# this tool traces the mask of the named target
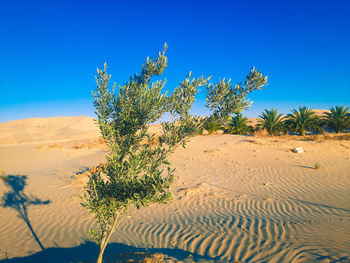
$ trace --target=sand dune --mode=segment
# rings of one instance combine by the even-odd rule
[[[36,118],[12,121],[0,124],[0,144],[23,143],[43,141],[60,140],[79,139],[94,138],[99,136],[99,130],[93,119],[85,116],[79,117],[65,117],[43,118]]]
[[[179,148],[170,159],[176,168],[177,179],[173,188],[175,198],[167,205],[156,205],[131,212],[131,218],[126,220],[112,238],[112,244],[106,254],[106,259],[115,262],[118,255],[135,257],[145,252],[166,254],[165,262],[188,262],[192,258],[197,262],[283,262],[350,262],[350,141],[299,141],[268,137],[264,138],[229,135],[195,136],[185,149]],[[0,168],[12,175],[27,175],[24,191],[28,197],[39,198],[43,203],[27,206],[28,219],[37,237],[47,251],[42,252],[27,224],[14,207],[0,207],[0,259],[25,257],[8,262],[55,262],[52,256],[57,254],[57,262],[93,262],[97,252],[86,232],[95,220],[79,205],[85,179],[83,171],[104,160],[105,150],[97,141],[99,134],[91,119],[84,117],[69,118],[35,119],[0,124]],[[0,198],[13,190],[0,181]],[[293,153],[291,149],[301,146],[306,152],[299,154]],[[90,143],[91,147],[73,147],[76,142],[80,145]],[[315,170],[314,163],[320,163],[323,169]],[[42,147],[51,144],[58,147]],[[25,132],[27,137],[22,137],[21,132]],[[63,259],[64,254],[70,256]],[[18,131],[19,127],[25,131]]]

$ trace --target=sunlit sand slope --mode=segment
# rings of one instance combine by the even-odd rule
[[[185,149],[179,147],[171,158],[178,177],[173,189],[176,197],[167,205],[156,205],[131,212],[131,218],[126,220],[112,238],[112,243],[126,245],[132,248],[144,248],[170,255],[166,262],[182,261],[185,255],[192,254],[196,261],[231,262],[237,259],[241,262],[350,262],[350,141],[334,141],[312,142],[287,140],[275,138],[256,138],[248,136],[214,135],[194,137]],[[70,139],[66,141],[57,140],[46,144],[56,143],[57,147],[45,147],[42,139],[29,143],[0,144],[0,169],[11,175],[26,175],[23,192],[29,200],[38,200],[32,204],[26,203],[27,217],[23,218],[16,206],[5,202],[7,195],[17,191],[0,181],[0,197],[3,201],[0,207],[0,259],[22,257],[28,261],[41,251],[40,243],[44,248],[66,249],[79,247],[86,248],[80,244],[90,241],[87,231],[94,221],[88,213],[81,208],[78,196],[82,194],[85,179],[83,171],[105,159],[105,149],[98,144],[88,144],[92,147],[74,147],[75,143],[81,145],[92,140],[97,140],[98,132],[94,138],[67,134]],[[95,255],[88,248],[81,257],[93,260]],[[114,244],[105,256],[121,253]],[[291,148],[302,147],[305,152],[300,154],[292,153]],[[313,169],[316,162],[322,165],[320,170]]]
[[[65,117],[43,118],[36,118],[12,121],[7,122],[0,124],[0,143],[6,143],[10,144],[42,141],[78,139],[98,137],[99,135],[99,129],[92,118],[84,116],[78,117]]]

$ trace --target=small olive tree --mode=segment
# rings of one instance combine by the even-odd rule
[[[230,80],[223,79],[223,80],[214,85],[213,84],[207,85],[207,102],[206,107],[210,108],[211,114],[210,119],[214,119],[225,126],[228,119],[228,115],[237,114],[248,107],[253,103],[247,99],[248,94],[256,90],[261,90],[265,86],[269,84],[267,82],[268,78],[258,71],[253,67],[250,72],[246,77],[246,81],[243,83],[241,82],[232,87]]]
[[[107,73],[106,63],[103,70],[98,69],[96,78],[97,86],[93,95],[97,118],[101,133],[109,148],[106,164],[91,169],[86,191],[83,197],[82,206],[89,210],[97,220],[98,229],[90,229],[89,234],[100,245],[100,251],[97,262],[102,262],[103,254],[111,236],[132,206],[139,208],[154,203],[165,203],[172,197],[170,187],[174,179],[174,170],[168,160],[168,156],[179,145],[185,146],[188,139],[198,131],[198,119],[190,114],[190,109],[198,92],[198,87],[206,84],[208,80],[202,77],[198,79],[191,78],[191,72],[169,96],[161,91],[167,82],[163,80],[151,82],[152,77],[162,74],[167,65],[167,58],[165,54],[167,45],[154,59],[148,57],[142,68],[141,73],[131,76],[128,82],[116,90],[115,83],[111,92],[107,84],[112,76]],[[171,121],[162,123],[163,132],[157,136],[148,131],[148,125],[158,120],[166,111],[171,113]]]

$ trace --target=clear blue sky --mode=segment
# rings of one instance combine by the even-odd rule
[[[168,79],[167,89],[171,91],[190,69],[195,76],[211,75],[214,82],[224,77],[231,78],[233,83],[243,80],[253,65],[269,76],[269,86],[251,96],[254,103],[247,116],[257,116],[264,108],[277,107],[286,114],[293,107],[304,105],[314,108],[328,108],[333,105],[350,105],[350,0],[254,1],[163,1],[47,1],[29,1],[1,0],[0,13],[0,122],[21,118],[84,115],[93,116],[91,93],[95,86],[94,77],[97,68],[106,61],[113,80],[118,84],[124,84],[130,75],[139,70],[146,57],[155,55],[166,41],[169,45],[168,53],[169,65],[164,76]],[[198,114],[205,113],[205,91],[201,91],[193,111]]]

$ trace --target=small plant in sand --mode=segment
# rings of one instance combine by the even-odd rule
[[[284,120],[283,114],[278,114],[278,110],[273,108],[270,110],[265,109],[265,112],[264,112],[259,116],[257,128],[266,130],[269,134],[270,135],[278,135],[281,130],[282,132],[284,124],[283,123],[283,118]]]
[[[207,102],[206,107],[210,108],[211,114],[210,118],[215,120],[222,125],[226,125],[228,116],[234,114],[239,113],[243,110],[249,107],[253,103],[246,98],[250,93],[256,90],[260,90],[267,85],[268,77],[264,75],[258,71],[253,67],[248,76],[246,76],[246,80],[244,83],[240,82],[233,87],[230,81],[225,79],[214,85],[213,84],[207,85]]]
[[[111,75],[107,74],[106,63],[103,70],[97,70],[96,82],[97,86],[94,96],[94,104],[101,133],[109,149],[106,164],[96,167],[90,174],[86,192],[82,198],[82,205],[92,213],[97,221],[98,229],[90,229],[90,236],[100,245],[100,251],[97,262],[102,262],[103,254],[111,236],[132,206],[139,208],[154,203],[166,203],[172,196],[170,187],[174,179],[174,170],[168,160],[168,156],[180,145],[184,146],[190,137],[198,132],[199,120],[189,113],[199,86],[206,85],[208,79],[201,78],[197,79],[191,78],[191,73],[180,84],[170,96],[162,92],[166,82],[162,80],[151,82],[152,77],[162,74],[167,65],[166,45],[156,58],[147,58],[146,62],[142,67],[141,73],[132,75],[128,82],[122,86],[115,92],[115,83],[112,91],[110,91],[108,85]],[[173,121],[162,123],[163,133],[158,138],[148,131],[148,125],[158,120],[166,112],[170,112]]]
[[[347,107],[341,106],[336,106],[333,108],[334,107],[331,108],[329,113],[324,113],[326,114],[325,118],[328,126],[336,131],[336,133],[339,133],[346,129],[350,127],[350,115],[349,108]]]
[[[236,134],[241,134],[239,135],[248,134],[252,134],[253,132],[253,127],[248,125],[249,121],[248,118],[243,116],[244,115],[240,113],[236,113],[233,117],[230,118],[226,127],[226,129],[229,133]]]
[[[315,169],[318,170],[322,169],[322,167],[320,163],[315,163],[314,166]]]

